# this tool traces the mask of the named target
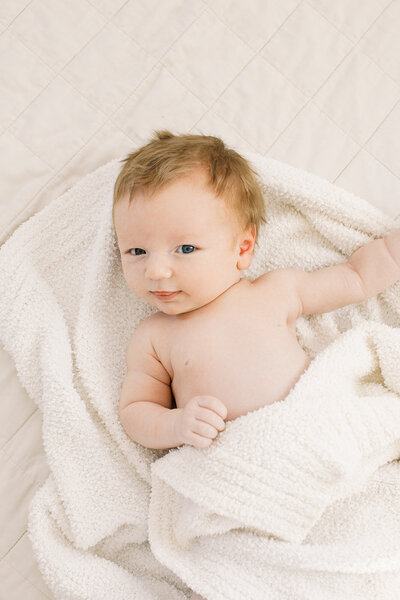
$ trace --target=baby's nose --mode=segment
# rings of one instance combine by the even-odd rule
[[[157,279],[170,277],[172,275],[172,271],[169,265],[165,261],[159,260],[153,260],[148,263],[146,270],[146,277],[150,279]]]

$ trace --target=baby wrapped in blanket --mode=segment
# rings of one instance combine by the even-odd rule
[[[146,152],[131,155],[132,180],[121,194],[120,160],[114,160],[88,176],[18,228],[0,250],[0,338],[15,363],[20,380],[42,413],[44,447],[51,474],[30,503],[28,532],[40,570],[55,599],[98,600],[185,600],[194,590],[209,600],[398,600],[400,585],[400,290],[398,279],[397,224],[360,198],[309,173],[260,155],[245,154],[260,178],[268,225],[257,230],[263,216],[256,176],[236,153],[228,152],[218,140],[201,136],[177,138],[162,132]],[[117,220],[132,182],[132,202]],[[250,264],[251,281],[240,280],[239,273]],[[116,198],[114,226],[111,213],[114,189]],[[180,292],[175,298],[164,298],[162,292]],[[259,249],[250,260],[257,233]],[[128,345],[128,370],[123,356]]]
[[[246,160],[215,137],[196,135],[174,135],[162,130],[149,143],[128,156],[115,184],[113,215],[124,277],[131,291],[160,310],[142,321],[134,332],[127,350],[127,374],[123,383],[120,401],[120,421],[131,439],[149,448],[164,449],[187,444],[200,448],[209,446],[228,421],[266,405],[283,400],[309,365],[310,359],[297,341],[296,322],[300,316],[331,311],[349,304],[359,303],[377,294],[400,279],[400,229],[361,247],[345,262],[311,272],[293,269],[277,269],[263,274],[253,281],[241,277],[241,272],[250,266],[260,224],[265,221],[265,203],[255,173]]]
[[[157,308],[157,312],[142,320],[135,330],[127,349],[127,373],[122,388],[119,405],[120,421],[130,438],[148,448],[165,450],[186,444],[199,448],[207,448],[225,427],[225,422],[284,399],[312,361],[299,344],[296,333],[296,321],[300,316],[327,312],[371,298],[400,279],[400,230],[361,246],[345,262],[310,272],[290,268],[270,270],[252,281],[240,276],[251,264],[260,224],[265,222],[265,206],[257,175],[245,159],[214,137],[191,135],[176,136],[162,130],[145,146],[128,156],[115,185],[113,218],[124,277],[129,288],[138,296]]]

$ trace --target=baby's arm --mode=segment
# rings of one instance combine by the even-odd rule
[[[275,277],[277,282],[286,292],[286,297],[292,296],[293,312],[296,318],[302,315],[325,313],[347,305],[362,302],[376,295],[400,280],[400,229],[396,229],[384,238],[377,239],[362,246],[353,253],[346,262],[336,265],[309,272],[293,269],[281,269],[266,274]]]
[[[121,424],[130,438],[146,447],[154,449],[165,449],[179,446],[185,443],[198,447],[207,447],[225,426],[224,420],[228,414],[226,408],[219,399],[211,396],[196,396],[190,399],[183,408],[172,409],[172,396],[169,375],[156,355],[151,340],[151,333],[154,322],[151,317],[141,322],[134,332],[127,350],[127,374],[122,387],[119,405],[119,415]]]
[[[151,339],[153,324],[151,316],[141,322],[135,330],[129,343],[126,355],[127,373],[123,382],[119,404],[119,415],[121,424],[131,439],[149,448],[170,448],[179,444],[174,433],[174,413],[177,409],[172,409],[172,397],[169,374],[155,355]]]
[[[358,274],[362,282],[366,298],[370,298],[383,291],[395,283],[400,279],[400,229],[396,229],[384,238],[375,240],[362,246],[351,255],[348,261]]]

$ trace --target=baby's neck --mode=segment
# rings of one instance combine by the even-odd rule
[[[181,320],[185,320],[200,315],[213,307],[217,308],[217,305],[219,305],[226,300],[227,296],[229,296],[237,290],[248,285],[251,285],[251,281],[244,278],[241,278],[226,288],[224,291],[209,302],[199,307],[189,311],[180,313],[173,316]]]

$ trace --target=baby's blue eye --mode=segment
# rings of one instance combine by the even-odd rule
[[[182,249],[192,248],[195,249],[195,247],[191,245],[181,245],[178,247],[182,247]],[[182,254],[183,253],[185,254],[189,253],[193,253],[191,251],[187,252],[183,250]]]
[[[139,248],[130,248],[132,249],[128,250],[128,254],[129,254],[133,256],[137,256],[145,252],[143,249]],[[181,245],[177,247],[182,249],[182,254],[186,254],[194,252],[190,250],[188,252],[184,249],[192,248],[193,250],[197,248],[191,245]],[[139,251],[138,253],[135,251]]]

